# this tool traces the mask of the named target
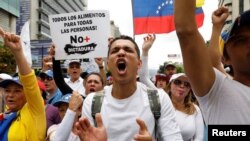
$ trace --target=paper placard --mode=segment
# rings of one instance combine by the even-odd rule
[[[53,42],[56,46],[55,60],[74,59],[89,58],[102,57],[106,57],[108,50],[108,38],[110,35],[110,19],[109,12],[105,10],[92,10],[90,11],[85,11],[70,13],[53,15],[49,15],[50,30]]]

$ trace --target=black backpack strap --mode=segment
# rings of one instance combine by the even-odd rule
[[[97,124],[95,118],[96,113],[100,113],[102,105],[104,94],[104,90],[98,92],[97,91],[94,95],[92,102],[91,110],[91,114],[93,118],[95,126],[97,127]]]
[[[150,107],[155,119],[155,136],[158,141],[157,137],[158,139],[157,127],[159,117],[160,119],[161,113],[161,106],[159,96],[157,92],[157,90],[149,89],[148,88],[147,92],[149,100]]]

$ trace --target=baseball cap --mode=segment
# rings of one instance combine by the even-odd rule
[[[244,12],[234,20],[233,24],[229,27],[229,29],[226,33],[222,33],[224,34],[224,37],[221,38],[224,40],[224,44],[220,47],[223,48],[220,50],[224,51],[224,46],[229,40],[230,39],[235,35],[237,30],[240,30],[238,29],[244,26],[249,26],[250,28],[250,10],[248,10]]]
[[[46,77],[44,76],[48,76],[52,78],[53,78],[53,71],[52,70],[48,70],[44,72],[42,72],[38,75],[42,78]]]
[[[177,74],[173,74],[170,79],[169,82],[170,82],[182,76],[188,77],[184,74],[186,73],[175,73]]]
[[[22,86],[22,85],[18,77],[15,77],[11,79],[6,79],[0,82],[0,87],[5,88],[11,84],[13,83],[18,85],[21,86]]]
[[[220,37],[219,38],[219,50],[221,55],[223,55],[225,41],[226,41],[229,35],[229,32],[226,30],[222,32]]]
[[[69,60],[68,65],[68,66],[72,64],[72,63],[76,63],[80,65],[81,65],[81,63],[79,59],[71,59],[73,60]]]
[[[171,63],[167,63],[169,64],[166,64],[165,69],[170,66],[176,68],[175,64]]]
[[[57,107],[61,104],[64,103],[69,103],[71,98],[71,95],[73,94],[67,94],[63,96],[62,95],[61,99],[54,103],[53,105]]]
[[[159,73],[155,75],[156,80],[163,79],[167,80],[167,76],[165,74]]]
[[[0,79],[4,80],[7,79],[12,79],[12,76],[9,75],[5,73],[0,73]]]

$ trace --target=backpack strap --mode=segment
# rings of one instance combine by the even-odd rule
[[[152,114],[153,113],[155,121],[155,135],[156,139],[158,138],[157,127],[159,117],[160,119],[161,113],[161,106],[159,98],[158,92],[157,90],[149,89],[147,91],[150,107],[151,109]]]
[[[92,99],[91,114],[93,118],[94,122],[94,124],[97,128],[97,124],[95,118],[96,113],[100,113],[102,105],[104,94],[104,90],[100,91],[95,93],[93,99]]]

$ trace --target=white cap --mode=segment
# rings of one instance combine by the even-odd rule
[[[81,65],[81,63],[79,59],[71,59],[73,60],[69,60],[67,61],[68,65],[68,66],[72,63],[77,63]]]
[[[5,73],[0,73],[0,79],[4,79],[2,80],[8,79],[12,79],[12,76],[9,75]]]
[[[188,77],[184,74],[186,73],[175,73],[177,74],[173,74],[170,79],[169,82],[170,82],[182,76]]]

